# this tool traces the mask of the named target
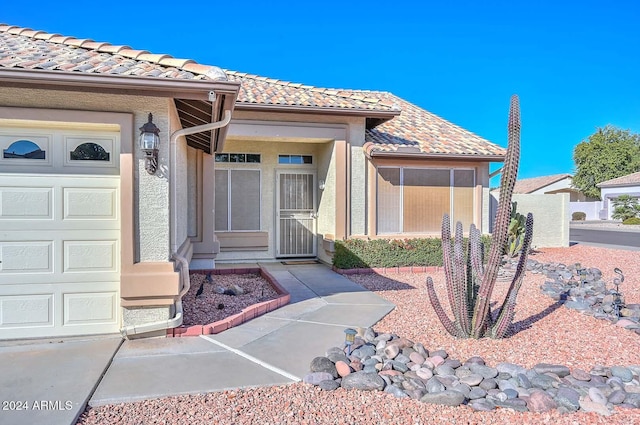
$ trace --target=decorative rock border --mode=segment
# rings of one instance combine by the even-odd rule
[[[251,268],[234,268],[203,270],[193,271],[196,273],[219,275],[232,274],[258,274],[270,284],[280,296],[274,299],[255,304],[245,308],[241,312],[218,321],[204,325],[197,325],[167,329],[167,337],[183,337],[216,334],[241,324],[252,319],[282,307],[290,302],[290,294],[277,281],[274,276],[264,269],[257,267]]]
[[[491,411],[497,408],[508,408],[518,411],[544,412],[556,409],[563,413],[582,411],[611,415],[616,407],[629,408],[640,408],[640,366],[595,366],[589,373],[575,368],[572,372],[567,366],[541,363],[530,369],[510,363],[502,363],[494,367],[487,366],[481,357],[473,357],[464,362],[449,358],[445,350],[428,351],[422,344],[388,333],[378,334],[371,328],[361,331],[348,353],[345,346],[328,348],[325,356],[313,358],[310,365],[310,373],[303,378],[303,382],[317,386],[328,392],[337,388],[384,391],[400,398],[410,398],[427,403],[453,406],[466,405],[477,411]]]
[[[602,271],[596,268],[584,268],[585,273],[583,283],[575,265],[567,265],[560,263],[542,263],[529,259],[527,263],[527,271],[535,274],[542,273],[551,281],[547,281],[540,287],[543,292],[566,307],[579,311],[585,315],[589,315],[601,320],[607,320],[619,327],[627,329],[640,335],[640,304],[624,304],[624,296],[622,300],[621,318],[614,313],[614,305],[615,295],[602,278]],[[512,260],[509,266],[515,270],[516,263]],[[624,293],[624,283],[621,287],[621,292]]]

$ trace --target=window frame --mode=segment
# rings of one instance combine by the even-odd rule
[[[472,171],[473,175],[472,192],[473,193],[472,206],[473,223],[477,224],[475,220],[475,214],[477,207],[477,197],[476,188],[478,183],[477,174],[477,169],[473,167],[432,166],[398,165],[377,165],[375,168],[375,204],[376,218],[375,227],[376,235],[384,236],[399,235],[407,234],[408,235],[433,234],[435,232],[427,231],[409,232],[404,230],[405,226],[404,195],[405,190],[404,181],[404,174],[405,170],[449,170],[449,213],[450,218],[454,218],[455,210],[454,200],[455,196],[454,190],[455,176],[455,171]],[[399,232],[380,232],[379,185],[380,169],[400,169],[400,190],[398,202],[400,206],[399,217]],[[452,227],[455,228],[455,223],[452,223]]]
[[[258,232],[262,231],[262,226],[263,222],[262,217],[262,199],[263,195],[262,186],[262,168],[244,167],[236,167],[216,167],[214,171],[214,177],[216,172],[221,171],[225,171],[227,174],[227,230],[217,230],[215,219],[214,220],[214,232],[219,233],[223,233]],[[232,217],[232,193],[231,189],[232,185],[232,171],[258,171],[258,189],[259,193],[258,202],[258,229],[249,229],[235,230],[231,229]],[[255,163],[224,163],[227,164],[257,164]],[[218,183],[217,178],[214,184],[214,190]],[[215,209],[216,210],[220,209],[216,202]]]

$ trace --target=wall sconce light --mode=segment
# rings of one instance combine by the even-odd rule
[[[141,127],[140,128],[139,144],[141,150],[145,156],[145,169],[150,174],[155,174],[156,170],[157,170],[159,145],[160,140],[159,135],[160,130],[152,121],[153,118],[151,113],[148,114],[148,122]]]
[[[351,353],[351,349],[352,345],[355,341],[355,336],[357,333],[357,331],[351,328],[348,328],[344,330],[345,334],[345,344],[347,348],[347,354],[350,355]]]
[[[325,180],[321,179],[319,180],[319,184],[318,186],[319,190],[324,190],[325,188]]]

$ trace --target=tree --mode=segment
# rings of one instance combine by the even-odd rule
[[[640,216],[640,205],[637,198],[625,194],[619,196],[613,200],[614,211],[612,215],[612,219],[619,219],[623,221],[629,218]]]
[[[640,135],[629,131],[621,129],[608,125],[603,128],[598,128],[596,132],[580,143],[575,147],[573,157],[576,168],[572,181],[572,185],[588,197],[600,198],[600,190],[596,185],[604,181],[640,171]]]

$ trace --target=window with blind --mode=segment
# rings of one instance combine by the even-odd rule
[[[216,207],[215,220],[215,231],[260,231],[260,170],[233,169],[229,170],[217,169],[215,173],[215,203]]]
[[[410,233],[438,233],[441,229],[442,216],[448,213],[454,222],[461,221],[465,229],[473,222],[475,174],[473,169],[418,168],[398,167],[379,167],[377,182],[377,234]]]

